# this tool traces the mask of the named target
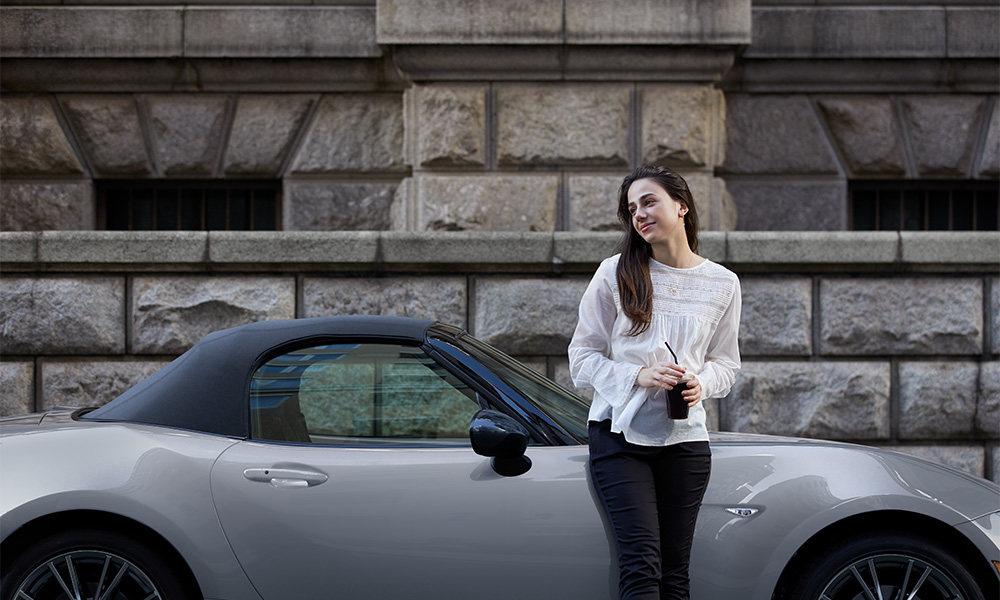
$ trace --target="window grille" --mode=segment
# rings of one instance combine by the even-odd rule
[[[98,226],[108,230],[276,230],[280,228],[280,181],[269,180],[211,181],[116,181],[96,181],[98,216]]]
[[[905,231],[995,231],[999,229],[998,208],[1000,201],[1000,181],[853,181],[849,183],[849,222],[852,230]]]

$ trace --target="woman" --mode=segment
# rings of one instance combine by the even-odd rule
[[[621,600],[689,599],[688,567],[695,522],[710,474],[711,460],[703,399],[726,396],[741,365],[737,341],[741,304],[740,284],[735,274],[697,254],[697,213],[687,182],[672,170],[658,167],[640,167],[626,177],[619,191],[618,214],[626,232],[618,254],[602,261],[581,301],[578,324],[569,348],[570,368],[575,385],[596,390],[589,414],[590,461],[593,480],[615,533],[619,559],[619,593]],[[688,419],[668,419],[665,396],[685,374],[694,376],[682,393],[689,407]]]

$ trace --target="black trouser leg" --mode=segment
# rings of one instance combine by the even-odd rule
[[[621,600],[689,599],[688,563],[695,523],[710,471],[710,450],[707,442],[691,442],[665,447],[647,447],[628,443],[621,434],[611,434],[609,422],[590,424],[591,469],[596,488],[612,526],[617,544],[619,563],[619,595]]]

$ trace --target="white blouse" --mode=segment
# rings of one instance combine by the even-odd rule
[[[569,347],[570,372],[575,386],[593,388],[595,392],[588,419],[594,421],[611,420],[611,431],[623,433],[628,442],[640,445],[663,446],[684,442],[708,440],[704,403],[700,402],[691,408],[687,420],[667,419],[665,389],[638,387],[636,380],[640,368],[674,360],[664,343],[669,342],[681,365],[698,378],[702,388],[702,400],[724,397],[732,387],[741,364],[738,346],[741,293],[738,277],[727,269],[707,259],[695,267],[684,269],[674,268],[650,259],[650,272],[653,290],[652,316],[649,328],[637,336],[627,336],[633,321],[622,312],[616,277],[619,254],[601,262],[580,303],[578,324]]]

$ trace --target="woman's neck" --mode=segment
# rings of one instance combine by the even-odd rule
[[[652,258],[658,262],[671,267],[678,268],[690,268],[696,266],[704,260],[692,251],[687,242],[686,237],[682,241],[676,240],[664,240],[651,245],[652,253]]]

